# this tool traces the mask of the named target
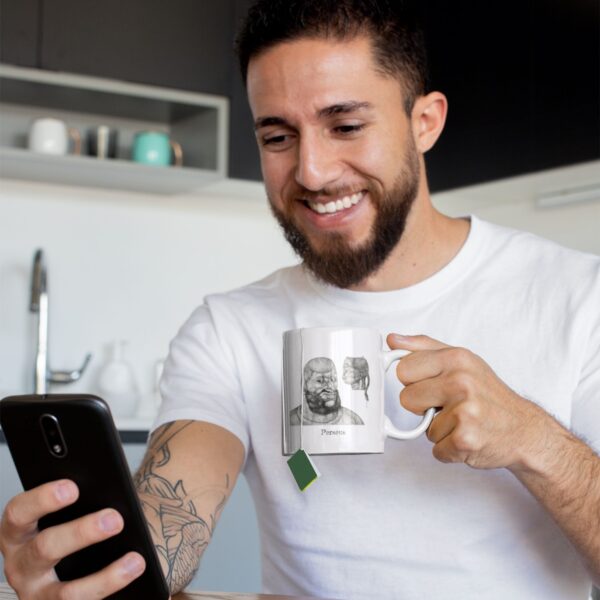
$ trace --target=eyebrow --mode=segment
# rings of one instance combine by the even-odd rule
[[[318,118],[330,117],[334,115],[351,113],[360,110],[367,110],[372,108],[372,104],[368,102],[349,101],[335,104],[321,109],[317,112]],[[288,121],[281,117],[271,116],[257,118],[254,125],[254,129],[257,130],[264,127],[276,125],[289,125]]]

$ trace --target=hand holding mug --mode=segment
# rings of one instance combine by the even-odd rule
[[[283,453],[288,456],[303,447],[309,454],[363,453],[383,453],[386,436],[403,440],[413,439],[425,432],[433,418],[436,409],[430,404],[418,426],[410,430],[401,430],[395,427],[384,413],[384,375],[389,366],[410,353],[405,350],[384,351],[381,335],[374,329],[325,327],[291,330],[283,334]]]
[[[392,334],[386,339],[391,348],[407,351],[409,355],[398,364],[396,370],[398,378],[405,386],[400,395],[400,403],[409,411],[420,414],[433,404],[441,409],[427,432],[428,439],[434,443],[433,456],[442,462],[462,462],[474,468],[490,469],[504,467],[515,470],[525,469],[528,457],[535,455],[539,461],[546,452],[545,444],[548,432],[559,429],[558,423],[540,407],[512,391],[482,358],[464,348],[450,346],[424,335],[402,336]]]

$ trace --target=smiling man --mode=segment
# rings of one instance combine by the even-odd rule
[[[452,220],[432,207],[423,159],[441,134],[448,106],[443,93],[428,90],[422,37],[409,16],[385,0],[261,0],[253,6],[239,36],[238,52],[255,124],[267,194],[272,210],[303,263],[229,293],[210,295],[183,326],[172,344],[161,387],[163,403],[137,483],[144,509],[173,592],[190,581],[238,475],[242,468],[255,498],[261,539],[264,592],[349,599],[416,600],[437,596],[455,600],[587,600],[593,578],[600,584],[600,427],[600,260],[521,232],[510,230],[470,217]],[[319,456],[316,461],[323,477],[303,495],[297,490],[281,452],[281,332],[311,326],[371,327],[388,334],[388,345],[412,351],[398,364],[395,383],[386,390],[386,413],[399,420],[433,407],[440,409],[424,438],[387,444],[385,454]],[[26,598],[101,597],[125,585],[137,573],[121,560],[84,580],[58,584],[51,568],[62,556],[121,531],[118,514],[109,530],[96,515],[37,534],[37,518],[76,500],[76,487],[63,481],[26,492],[11,501],[2,520],[0,543],[11,582]]]
[[[252,60],[247,75],[248,93],[255,120],[263,172],[272,209],[289,241],[311,271],[324,281],[342,288],[360,285],[365,289],[382,289],[375,276],[384,262],[411,249],[415,269],[421,266],[424,258],[440,263],[424,268],[433,269],[446,263],[463,243],[468,231],[467,221],[452,221],[431,210],[422,224],[436,233],[438,229],[452,229],[452,236],[428,235],[421,230],[420,240],[403,238],[409,213],[418,196],[427,196],[427,189],[422,156],[435,142],[442,129],[446,113],[446,99],[440,94],[418,95],[410,89],[424,90],[423,74],[414,76],[413,86],[399,84],[410,76],[385,74],[374,61],[371,39],[364,35],[349,35],[345,38],[301,37],[285,44],[266,48]],[[444,248],[438,248],[437,256],[429,256],[430,239],[444,239]],[[412,283],[404,279],[400,281],[385,279],[384,290]],[[247,51],[242,38],[241,52]],[[249,36],[245,43],[249,46],[253,39]],[[413,110],[417,122],[412,123]]]

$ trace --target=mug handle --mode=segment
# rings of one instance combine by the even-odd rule
[[[174,161],[174,166],[181,167],[183,164],[183,153],[181,145],[177,142],[173,140],[169,140],[172,150],[175,162]]]
[[[425,432],[431,423],[436,412],[436,407],[430,407],[425,413],[420,423],[413,430],[400,430],[395,427],[387,416],[384,414],[384,431],[386,436],[396,439],[405,440],[415,439]],[[390,351],[384,351],[382,354],[384,365],[384,371],[388,370],[392,363],[411,353],[406,350],[392,350]]]
[[[74,149],[73,154],[77,155],[81,155],[82,145],[81,136],[79,131],[75,128],[68,128],[68,133],[69,137],[73,140],[74,145]]]

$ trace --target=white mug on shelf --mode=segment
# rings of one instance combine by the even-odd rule
[[[68,127],[66,123],[58,119],[52,118],[39,118],[34,121],[30,128],[28,142],[28,146],[31,151],[41,153],[55,155],[65,155],[69,153],[69,140],[73,139],[73,154],[81,154],[81,136],[77,129]]]
[[[382,337],[377,330],[366,328],[320,327],[285,331],[283,338],[282,400],[283,436],[283,455],[290,455],[302,449],[311,454],[366,453],[383,453],[386,437],[403,440],[415,439],[427,430],[436,412],[434,407],[428,409],[419,424],[412,430],[398,430],[384,413],[384,374],[391,365],[410,353],[404,350],[384,350]]]

